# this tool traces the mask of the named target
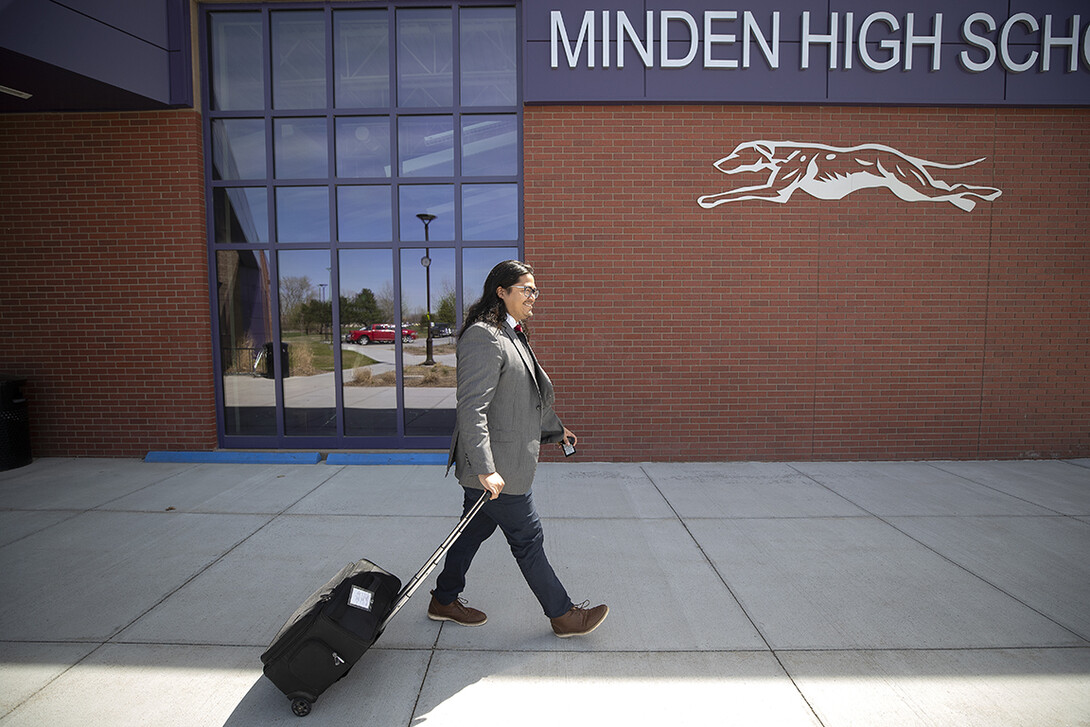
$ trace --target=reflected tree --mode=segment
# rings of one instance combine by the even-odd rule
[[[322,301],[311,298],[299,307],[299,323],[305,335],[309,335],[313,327],[320,336],[324,336],[331,331],[332,317],[332,301]]]
[[[300,318],[301,310],[304,302],[315,297],[314,288],[307,276],[291,276],[281,278],[280,283],[279,295],[282,326],[294,328],[300,327],[302,322]]]
[[[342,326],[355,327],[384,321],[383,312],[372,290],[365,288],[351,298],[340,296],[340,318]]]

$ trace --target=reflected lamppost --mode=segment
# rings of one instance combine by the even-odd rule
[[[433,356],[433,334],[430,307],[430,264],[429,225],[437,216],[427,213],[420,213],[416,216],[423,222],[426,241],[425,256],[421,258],[421,263],[425,270],[426,276],[426,299],[427,311],[426,320],[428,329],[426,343],[426,358],[423,365],[428,366],[436,365]]]
[[[325,323],[324,306],[319,307],[319,329],[320,327],[319,335],[324,337]],[[319,283],[319,303],[325,303],[324,293],[327,283]]]

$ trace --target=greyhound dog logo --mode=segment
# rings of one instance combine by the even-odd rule
[[[906,202],[947,202],[965,211],[971,211],[977,204],[975,198],[992,201],[1003,193],[997,188],[948,183],[935,177],[930,170],[952,170],[965,168],[981,162],[984,158],[958,164],[945,164],[917,158],[880,144],[867,144],[845,148],[796,142],[753,141],[740,144],[729,155],[715,162],[714,166],[725,174],[770,171],[766,183],[699,197],[698,204],[708,210],[724,203],[748,200],[764,200],[785,204],[797,189],[818,199],[839,200],[859,189],[884,187]]]

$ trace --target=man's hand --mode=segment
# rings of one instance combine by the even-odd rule
[[[480,481],[485,490],[491,493],[491,500],[495,500],[499,495],[505,485],[505,481],[497,471],[487,475],[478,475]]]
[[[578,439],[574,433],[570,431],[567,427],[564,427],[564,434],[563,441],[558,444],[562,447],[564,442],[568,442],[573,446],[577,445]]]

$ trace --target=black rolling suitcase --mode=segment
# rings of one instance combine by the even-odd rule
[[[328,687],[343,677],[381,635],[387,625],[424,581],[490,496],[485,491],[446,539],[403,589],[398,578],[366,559],[350,564],[304,602],[285,623],[261,657],[264,674],[292,701],[291,708],[297,716],[306,716],[311,710],[311,706]]]

